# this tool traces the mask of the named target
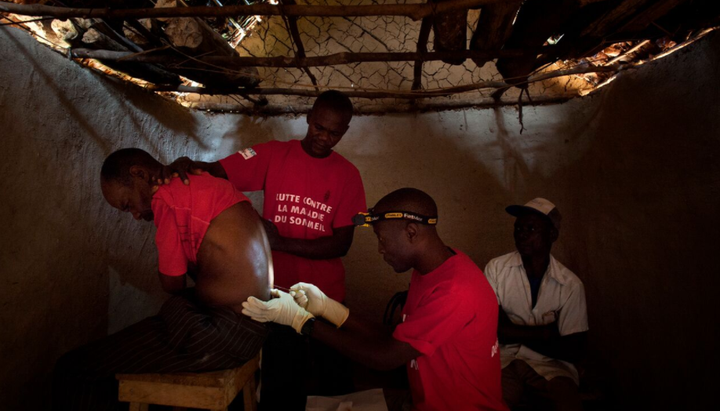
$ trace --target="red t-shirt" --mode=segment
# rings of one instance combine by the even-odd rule
[[[229,180],[241,191],[251,191],[264,190],[263,217],[275,223],[281,236],[290,238],[311,240],[332,235],[334,229],[353,225],[351,218],[359,212],[366,211],[365,194],[360,175],[356,167],[334,151],[327,158],[314,158],[304,151],[298,139],[286,142],[273,141],[257,145],[250,149],[244,149],[220,161],[226,172]],[[300,281],[315,284],[331,298],[343,302],[345,295],[345,271],[340,258],[325,260],[313,260],[273,250],[274,279],[276,285],[287,288]]]
[[[157,228],[156,237],[159,270],[163,275],[178,276],[186,274],[189,261],[196,264],[198,251],[211,221],[224,210],[237,203],[250,200],[226,180],[213,177],[206,173],[198,176],[189,175],[190,185],[185,185],[180,178],[173,178],[169,185],[162,185],[153,196],[151,205],[154,216],[154,222]]]
[[[497,339],[498,304],[494,292],[480,269],[463,253],[453,250],[457,253],[432,272],[425,275],[413,271],[408,296],[403,311],[403,322],[396,327],[393,337],[400,341],[407,342],[422,354],[406,366],[415,410],[508,410],[502,398],[500,358]]]

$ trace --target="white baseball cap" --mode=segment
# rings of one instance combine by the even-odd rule
[[[562,218],[557,208],[553,203],[546,199],[537,197],[524,205],[511,205],[506,208],[506,212],[516,217],[528,213],[540,213],[548,218],[556,229],[560,230],[560,225]]]

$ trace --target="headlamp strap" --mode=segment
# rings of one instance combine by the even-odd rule
[[[370,210],[366,213],[359,213],[353,217],[353,223],[357,226],[367,226],[378,221],[400,219],[410,220],[421,224],[430,225],[437,225],[437,216],[429,217],[406,211],[390,211],[383,213],[375,214]]]

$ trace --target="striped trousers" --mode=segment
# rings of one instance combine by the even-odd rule
[[[53,375],[53,410],[127,410],[127,404],[122,404],[117,401],[118,384],[115,378],[115,373],[142,373],[203,372],[240,366],[256,355],[260,351],[267,334],[267,327],[227,308],[210,308],[197,304],[192,296],[186,297],[174,296],[164,303],[158,315],[146,319],[103,339],[71,351],[58,360]]]

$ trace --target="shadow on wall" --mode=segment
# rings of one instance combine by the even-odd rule
[[[152,147],[148,151],[159,157],[160,161],[170,162],[175,159],[167,157],[173,152],[183,151],[191,148],[205,150],[211,148],[207,142],[207,136],[198,135],[199,122],[197,116],[187,109],[170,100],[160,97],[149,91],[139,90],[137,86],[126,83],[114,78],[110,78],[93,73],[97,77],[103,77],[97,80],[97,87],[103,87],[106,98],[112,100],[113,104],[103,107],[98,116],[119,123],[130,123],[133,129],[138,131],[137,135],[127,136],[122,136],[116,147],[124,147],[128,144],[145,147]],[[151,116],[156,121],[147,121],[147,116]]]
[[[105,150],[109,148],[103,137],[98,134],[89,117],[76,107],[76,99],[82,95],[82,88],[74,89],[59,85],[56,81],[59,73],[50,73],[47,66],[35,49],[38,45],[22,41],[17,36],[7,35],[3,39],[12,43],[11,47],[14,53],[19,53],[20,59],[31,63],[32,71],[29,78],[28,91],[38,88],[43,91],[42,98],[56,99],[58,105],[66,111],[66,116],[75,121],[79,127],[78,134],[82,131],[89,136],[101,147]],[[40,122],[51,120],[46,118],[39,118]],[[37,110],[33,113],[43,112]],[[39,108],[37,102],[35,108]]]
[[[273,140],[278,140],[285,141],[304,137],[304,132],[301,136],[290,124],[293,118],[289,116],[278,117],[270,121],[267,117],[255,116],[238,116],[234,120],[233,126],[222,136],[223,144],[223,148],[219,155],[226,156],[245,148],[251,147],[255,145]],[[300,123],[301,117],[304,123],[304,116],[293,119],[296,123]]]
[[[720,334],[713,318],[715,294],[720,285],[713,257],[717,252],[717,229],[720,225],[720,166],[716,158],[720,150],[720,106],[716,98],[720,83],[716,75],[720,67],[720,36],[714,33],[693,46],[633,73],[627,73],[602,91],[597,120],[593,122],[591,145],[583,156],[563,169],[557,178],[572,206],[563,211],[567,218],[577,223],[564,227],[565,249],[571,267],[576,267],[586,285],[592,340],[592,352],[608,377],[619,409],[701,409],[711,404],[715,369],[720,365],[715,352]]]
[[[67,350],[105,335],[108,329],[113,330],[153,313],[164,298],[157,283],[152,224],[140,224],[106,204],[100,192],[98,171],[105,156],[119,147],[140,146],[157,156],[159,151],[175,149],[182,144],[157,138],[163,134],[173,134],[151,117],[166,119],[165,123],[174,125],[176,131],[197,128],[206,118],[164,107],[172,103],[105,80],[39,45],[21,30],[0,27],[0,50],[6,57],[0,69],[0,121],[3,125],[0,171],[7,177],[0,184],[3,197],[2,227],[7,234],[1,237],[3,275],[0,279],[0,323],[5,324],[1,340],[3,362],[0,401],[7,409],[46,409],[49,390],[49,374],[55,359]],[[117,87],[122,97],[110,97]],[[148,111],[143,114],[132,107],[142,107]]]
[[[95,169],[86,169],[85,158],[92,157],[96,149],[106,150],[109,146],[95,128],[89,115],[76,107],[74,100],[81,92],[56,83],[57,75],[65,74],[63,68],[54,73],[43,59],[45,52],[17,29],[0,30],[0,45],[6,58],[0,71],[1,83],[15,87],[3,90],[0,115],[3,131],[1,154],[3,178],[3,228],[6,235],[2,236],[4,286],[0,288],[2,304],[0,316],[4,329],[2,340],[3,369],[1,402],[10,409],[39,409],[46,397],[36,392],[49,392],[48,373],[54,361],[62,352],[78,343],[103,335],[107,326],[107,280],[103,278],[104,266],[95,245],[103,241],[95,229],[99,222],[97,208],[88,202],[96,188],[89,176]],[[85,134],[91,138],[90,149],[85,141]]]

